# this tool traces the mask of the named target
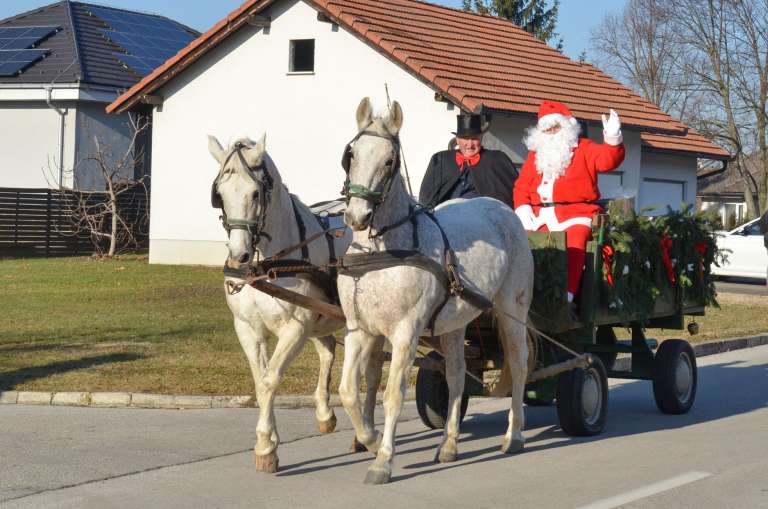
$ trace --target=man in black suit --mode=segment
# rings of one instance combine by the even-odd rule
[[[455,133],[458,149],[438,152],[432,156],[419,193],[419,201],[430,209],[445,201],[455,198],[470,198],[482,196],[495,198],[513,207],[512,191],[519,172],[506,154],[501,151],[482,148],[482,138],[489,125],[486,116],[473,114],[460,114],[457,118],[457,129]]]

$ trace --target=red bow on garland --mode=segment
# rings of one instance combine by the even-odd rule
[[[666,234],[664,234],[660,242],[660,245],[662,253],[663,262],[667,271],[667,277],[671,283],[675,283],[676,279],[669,251],[672,246],[673,242],[671,238]]]
[[[698,242],[695,246],[695,250],[699,253],[700,257],[699,264],[699,274],[700,278],[703,278],[705,266],[704,261],[708,249],[706,243],[702,242]]]
[[[602,249],[603,255],[603,263],[605,278],[609,286],[613,286],[613,282],[614,282],[612,273],[613,271],[613,264],[614,250],[611,245],[605,244]]]

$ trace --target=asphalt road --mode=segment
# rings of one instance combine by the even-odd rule
[[[253,410],[171,411],[15,406],[0,407],[0,506],[4,508],[48,508],[159,507],[168,508],[227,507],[376,507],[517,507],[660,508],[664,507],[745,508],[768,507],[768,345],[699,359],[699,395],[692,411],[684,416],[661,415],[655,408],[648,382],[620,382],[612,384],[607,429],[600,437],[573,439],[560,432],[554,408],[527,408],[526,449],[521,455],[507,456],[498,453],[509,400],[479,400],[471,406],[462,429],[459,462],[439,465],[432,462],[440,433],[426,430],[418,420],[403,421],[398,428],[398,454],[391,484],[372,487],[361,484],[371,455],[346,453],[353,434],[346,429],[328,436],[316,436],[311,409],[283,410],[277,414],[283,442],[280,448],[280,471],[277,475],[259,474],[252,469]],[[348,428],[342,411],[338,411],[342,428]],[[411,404],[405,418],[415,417]]]
[[[763,280],[740,278],[729,278],[725,280],[720,279],[716,281],[716,288],[718,293],[730,293],[748,295],[759,295],[768,296],[768,287]]]

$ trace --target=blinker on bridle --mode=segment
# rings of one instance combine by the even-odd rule
[[[363,199],[372,203],[375,207],[383,201],[391,186],[395,176],[399,172],[400,166],[400,146],[399,137],[388,134],[384,135],[371,131],[367,130],[372,121],[352,139],[345,147],[341,162],[342,167],[347,175],[342,191],[342,195],[346,197],[347,204],[351,197],[357,197]],[[391,168],[383,181],[384,191],[377,191],[370,189],[365,186],[351,183],[349,177],[349,173],[353,157],[352,147],[357,140],[364,135],[378,137],[387,140],[392,146],[394,155],[389,166]]]
[[[259,193],[259,202],[260,208],[258,217],[254,220],[235,218],[228,218],[224,209],[222,200],[217,188],[219,177],[214,180],[211,191],[211,204],[213,208],[221,209],[222,213],[220,217],[222,224],[228,235],[233,230],[246,230],[252,235],[252,242],[254,249],[262,236],[271,241],[271,236],[263,232],[266,219],[266,209],[269,203],[274,183],[263,161],[256,167],[249,166],[241,151],[246,147],[242,142],[237,142],[234,149],[222,163],[220,173],[228,164],[232,156],[236,154],[252,179],[263,187],[263,192]],[[263,180],[255,179],[256,172],[262,172]]]

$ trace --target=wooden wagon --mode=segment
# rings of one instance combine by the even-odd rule
[[[601,432],[605,426],[608,397],[608,378],[652,380],[654,397],[659,410],[669,414],[687,413],[695,400],[697,384],[697,369],[694,351],[686,340],[678,339],[665,340],[659,347],[655,340],[646,338],[646,330],[656,328],[684,330],[686,315],[704,315],[705,299],[686,300],[679,283],[663,285],[650,311],[643,314],[620,312],[606,293],[603,274],[602,223],[595,227],[594,241],[589,242],[578,308],[575,314],[567,303],[565,280],[554,288],[536,289],[529,319],[535,329],[586,358],[587,362],[574,369],[573,354],[532,333],[529,344],[532,357],[525,401],[532,406],[556,405],[560,425],[565,433],[575,436],[595,435]],[[493,383],[482,383],[487,371],[502,369],[503,357],[493,316],[485,313],[475,323],[468,325],[465,352],[468,373],[462,407],[463,416],[470,396],[489,395]],[[425,340],[429,348],[424,360],[417,362],[416,402],[421,420],[430,428],[443,428],[447,407],[447,387],[442,370],[441,358],[435,344]],[[564,232],[546,233],[529,233],[529,239],[538,271],[544,270],[556,274],[566,274],[566,238]],[[631,330],[631,339],[622,341],[617,338],[615,327]],[[628,369],[619,369],[617,359],[622,353],[628,357]],[[688,330],[695,334],[696,327],[694,323]]]

